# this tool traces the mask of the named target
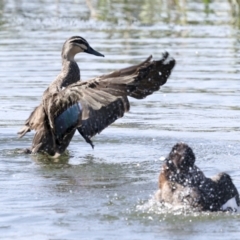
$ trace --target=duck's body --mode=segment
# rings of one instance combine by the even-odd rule
[[[64,43],[62,53],[62,71],[44,92],[41,104],[34,110],[26,121],[25,125],[19,133],[21,137],[31,130],[36,130],[31,149],[28,151],[32,153],[44,152],[52,156],[57,156],[62,154],[68,146],[76,130],[82,135],[85,140],[93,146],[91,139],[95,134],[99,133],[118,118],[123,116],[129,109],[129,105],[128,96],[141,99],[151,94],[159,89],[161,85],[165,84],[175,64],[175,60],[169,57],[167,53],[163,54],[163,58],[158,61],[151,61],[151,57],[138,65],[116,71],[109,74],[98,77],[85,82],[80,81],[80,71],[77,64],[74,60],[74,55],[80,52],[85,52],[99,56],[104,56],[93,49],[89,46],[86,40],[80,37],[72,37]]]
[[[178,205],[185,205],[204,211],[218,211],[227,210],[229,206],[233,211],[239,210],[240,206],[239,194],[229,175],[225,173],[220,173],[211,178],[206,177],[202,171],[195,165],[195,156],[191,148],[187,144],[181,143],[177,143],[173,148],[163,164],[159,177],[159,190],[157,193],[157,197],[160,201],[172,204],[173,206]],[[235,202],[235,206],[228,205],[230,199],[230,202]]]

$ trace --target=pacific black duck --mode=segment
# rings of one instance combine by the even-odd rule
[[[100,132],[116,120],[124,115],[130,108],[128,96],[138,99],[142,99],[156,91],[167,81],[175,64],[175,60],[170,57],[168,53],[164,53],[161,60],[156,61],[152,61],[151,56],[139,64],[115,71],[109,74],[100,76],[86,81],[80,81],[80,70],[74,58],[77,53],[84,52],[98,56],[105,56],[92,48],[84,38],[77,36],[73,36],[64,43],[62,50],[62,69],[60,73],[57,77],[44,92],[41,104],[31,113],[24,126],[19,132],[19,136],[22,137],[28,132],[32,130],[36,131],[31,148],[25,151],[31,153],[36,153],[43,152],[56,157],[62,154],[68,146],[76,130],[81,134],[85,141],[93,146],[91,139],[93,136]]]

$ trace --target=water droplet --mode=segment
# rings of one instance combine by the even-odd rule
[[[163,157],[162,155],[159,159],[160,161],[164,161],[165,159],[164,155]]]

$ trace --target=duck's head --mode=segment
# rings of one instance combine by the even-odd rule
[[[104,57],[104,55],[100,53],[93,49],[85,39],[79,36],[73,36],[65,41],[65,42],[62,49],[62,58],[65,59],[70,60],[74,60],[74,58],[77,53],[84,52],[98,56],[100,56]]]
[[[192,150],[187,144],[183,143],[176,143],[178,144],[174,145],[171,151],[166,159],[166,164],[169,169],[170,170],[176,172],[174,171],[186,172],[193,168],[195,161],[195,156]]]

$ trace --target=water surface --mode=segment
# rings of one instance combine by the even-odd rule
[[[239,239],[240,235],[239,227],[240,219],[238,214],[214,213],[205,214],[170,212],[162,211],[152,197],[157,188],[157,179],[162,162],[159,157],[165,156],[176,142],[183,141],[189,144],[195,151],[198,165],[209,177],[223,170],[230,174],[238,189],[240,189],[239,158],[240,147],[239,130],[240,109],[239,105],[240,81],[240,11],[236,1],[169,1],[153,0],[119,1],[41,0],[28,1],[24,0],[2,0],[0,4],[0,76],[1,80],[0,97],[0,177],[1,181],[0,202],[1,209],[0,234],[3,239],[187,239]],[[156,59],[161,57],[162,52],[167,51],[176,59],[177,64],[170,78],[160,91],[141,101],[131,99],[131,111],[93,139],[95,146],[94,151],[77,134],[69,147],[69,156],[58,162],[51,162],[44,157],[19,154],[18,150],[29,146],[34,133],[29,133],[24,139],[18,139],[16,133],[21,127],[31,111],[40,103],[42,93],[59,72],[61,68],[60,52],[63,43],[69,36],[79,35],[87,39],[94,48],[104,54],[105,58],[82,54],[76,56],[83,80],[137,63],[152,54]]]

